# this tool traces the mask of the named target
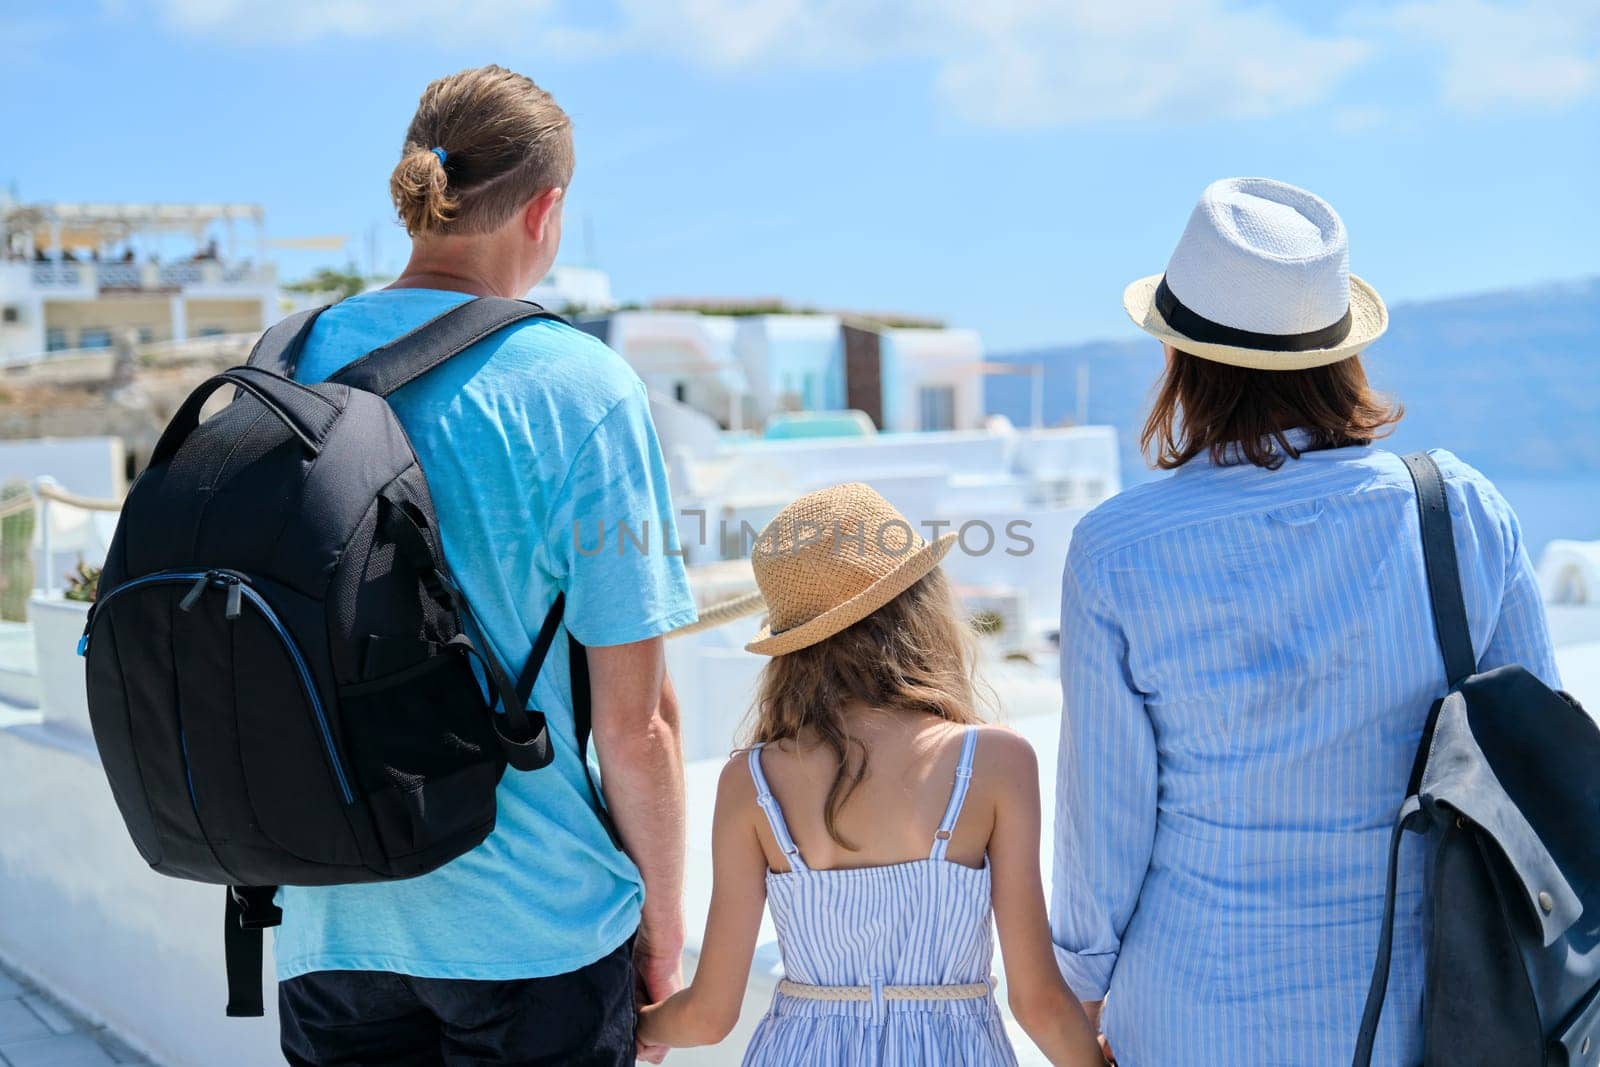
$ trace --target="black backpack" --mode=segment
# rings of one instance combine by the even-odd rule
[[[291,380],[296,360],[321,308],[293,315],[262,336],[248,362],[202,383],[175,414],[125,501],[83,637],[91,725],[111,789],[137,849],[156,872],[229,887],[225,929],[230,1015],[261,1015],[262,929],[282,919],[272,900],[276,886],[346,884],[408,878],[428,872],[480,844],[496,823],[495,791],[506,766],[535,771],[553,758],[543,714],[526,708],[537,674],[562,622],[563,599],[558,595],[519,675],[499,661],[444,563],[430,490],[406,434],[385,397],[513,322],[551,316],[532,303],[486,297],[464,303],[347,366],[325,383],[307,386]],[[587,771],[588,689],[584,650],[569,637],[575,720]],[[208,396],[230,384],[237,390],[230,404],[203,423],[198,419]],[[476,659],[494,691],[486,697],[471,666]],[[607,821],[592,778],[595,812]]]
[[[1464,605],[1444,484],[1433,459],[1423,454],[1404,456],[1417,490],[1430,599],[1449,689],[1430,711],[1392,839],[1379,947],[1354,1059],[1356,1067],[1369,1065],[1386,989],[1391,953],[1400,842],[1407,830],[1424,835],[1427,861],[1424,890],[1427,925],[1423,1005],[1425,1063],[1433,1067],[1594,1065],[1600,1056],[1600,730],[1571,695],[1549,689],[1523,667],[1512,665],[1478,674]]]

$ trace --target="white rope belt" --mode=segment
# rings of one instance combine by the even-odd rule
[[[882,996],[885,1001],[955,1001],[980,999],[990,995],[993,979],[989,981],[965,984],[911,986],[882,986]],[[784,979],[777,984],[777,992],[785,996],[820,1001],[852,1001],[869,1002],[873,1000],[873,988],[869,986],[821,986],[798,983]]]

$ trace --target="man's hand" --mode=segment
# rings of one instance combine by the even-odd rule
[[[681,902],[686,842],[683,761],[676,696],[666,675],[661,637],[626,645],[590,647],[587,652],[591,675],[593,734],[605,799],[627,854],[637,866],[644,881],[645,901],[634,953],[639,998],[642,1003],[659,1003],[682,986],[681,959],[684,938]],[[660,1064],[667,1049],[639,1047],[639,1059]]]
[[[652,934],[649,919],[642,925],[635,942],[634,963],[636,978],[636,997],[640,1005],[660,1003],[683,987],[682,958],[683,935],[681,913],[678,918],[675,940],[672,932]],[[669,1050],[667,1046],[636,1043],[637,1058],[651,1064],[661,1064]]]

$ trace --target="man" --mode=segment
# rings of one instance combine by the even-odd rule
[[[426,876],[398,883],[282,890],[284,921],[276,940],[283,1050],[292,1064],[518,1063],[616,1065],[634,1060],[635,970],[642,996],[657,1001],[681,985],[684,805],[677,709],[664,669],[662,635],[696,617],[681,560],[663,549],[673,522],[665,472],[641,382],[605,345],[559,322],[531,320],[492,335],[391,398],[430,482],[448,563],[503,661],[519,666],[555,596],[566,594],[565,627],[588,649],[594,731],[605,801],[624,848],[615,848],[591,799],[575,736],[565,643],[557,641],[531,700],[547,716],[555,755],[549,768],[527,773],[508,770],[498,790],[497,828],[480,847]],[[562,201],[574,167],[570,120],[552,98],[524,76],[491,65],[435,81],[423,94],[390,189],[414,247],[404,274],[386,289],[354,297],[322,313],[299,359],[297,377],[312,382],[473,296],[520,297],[550,269],[560,244]],[[653,532],[648,551],[618,536],[621,525]]]

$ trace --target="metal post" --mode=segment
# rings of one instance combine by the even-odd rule
[[[1031,396],[1031,424],[1034,429],[1044,429],[1043,407],[1044,393],[1044,366],[1042,362],[1034,365],[1031,370],[1032,385]]]
[[[51,500],[39,490],[44,487],[58,488],[58,483],[46,474],[35,479],[34,494],[37,508],[42,558],[42,596],[47,599],[53,598],[55,579],[51,514]]]

